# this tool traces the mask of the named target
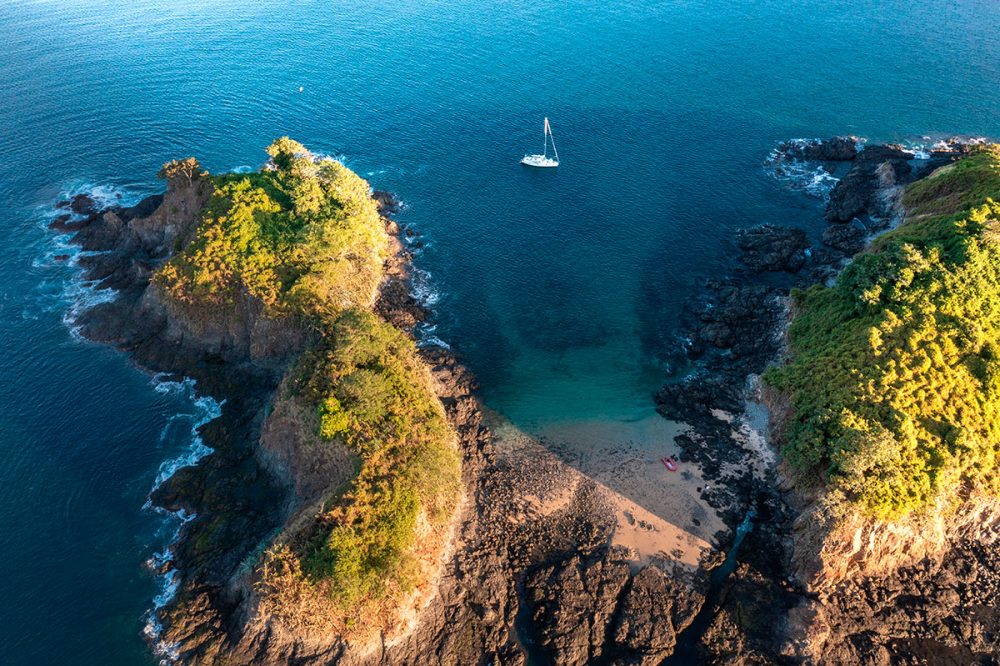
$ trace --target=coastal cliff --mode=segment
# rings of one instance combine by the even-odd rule
[[[794,485],[801,513],[795,522],[791,569],[811,596],[791,613],[792,652],[828,664],[884,659],[895,652],[934,662],[995,663],[1000,635],[1000,617],[995,606],[1000,584],[994,555],[1000,534],[1000,504],[997,499],[995,392],[992,378],[994,323],[998,309],[996,278],[998,260],[995,241],[998,152],[996,146],[955,144],[933,155],[916,182],[888,190],[879,169],[873,170],[867,213],[893,212],[891,229],[877,237],[830,285],[796,293],[785,362],[768,373],[769,384],[784,395],[773,401],[776,439],[790,464],[783,470]],[[849,197],[831,197],[829,212]]]

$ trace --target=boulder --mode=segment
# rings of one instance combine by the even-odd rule
[[[856,219],[852,224],[833,224],[828,226],[822,235],[823,243],[848,255],[853,255],[862,250],[865,244],[866,231]]]
[[[747,230],[739,231],[737,243],[742,252],[741,261],[751,272],[779,271],[796,272],[802,268],[806,260],[805,250],[810,246],[806,233],[801,229],[764,224]]]

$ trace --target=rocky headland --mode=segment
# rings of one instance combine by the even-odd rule
[[[686,358],[671,362],[682,371],[655,396],[662,414],[694,425],[691,433],[678,439],[688,460],[697,461],[713,481],[712,499],[734,524],[740,517],[731,507],[754,508],[754,527],[739,550],[734,571],[715,594],[716,606],[700,637],[684,652],[691,663],[814,663],[818,664],[895,663],[997,663],[1000,628],[996,605],[997,580],[993,561],[997,540],[996,499],[973,494],[899,520],[881,520],[856,511],[832,519],[828,495],[816,484],[803,482],[773,448],[785,442],[787,423],[798,416],[788,397],[760,379],[765,369],[789,356],[788,326],[797,312],[789,291],[834,281],[851,258],[880,234],[907,222],[905,188],[977,150],[978,142],[949,140],[920,156],[900,145],[865,146],[855,137],[838,137],[825,141],[794,141],[778,146],[767,165],[778,174],[841,173],[828,196],[820,244],[811,243],[805,231],[767,224],[739,233],[739,264],[726,279],[708,281],[705,292],[691,303],[681,335],[686,342]],[[772,445],[746,434],[753,424],[768,432]]]
[[[461,494],[432,578],[421,586],[391,621],[359,617],[359,623],[374,622],[375,631],[317,631],[308,625],[291,623],[267,603],[261,592],[261,564],[270,548],[319,511],[317,503],[352,477],[351,453],[341,447],[325,447],[313,430],[314,415],[286,390],[300,356],[317,343],[321,334],[299,318],[270,315],[264,302],[243,289],[227,307],[192,310],[178,301],[155,276],[191,246],[221,181],[205,175],[195,161],[185,161],[165,170],[166,192],[135,205],[98,210],[84,194],[64,204],[68,211],[51,225],[87,252],[79,258],[86,279],[100,289],[115,289],[116,297],[82,312],[76,323],[84,337],[116,346],[149,371],[194,378],[200,391],[222,402],[222,415],[201,428],[200,436],[213,452],[193,466],[183,467],[153,492],[153,504],[190,516],[160,573],[174,570],[180,581],[176,596],[155,614],[158,627],[152,647],[163,660],[185,663],[442,663],[658,663],[666,658],[703,603],[708,571],[722,556],[710,547],[698,567],[665,561],[639,563],[634,552],[611,539],[623,514],[611,493],[529,438],[498,447],[476,396],[476,382],[451,351],[431,344],[415,348],[461,454]],[[408,241],[420,235],[391,219],[396,205],[391,195],[375,191],[382,228],[391,239],[372,311],[384,321],[410,335],[429,313],[411,294]],[[625,511],[637,531],[655,529]]]

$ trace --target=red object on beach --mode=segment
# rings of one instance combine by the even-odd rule
[[[677,470],[677,466],[675,462],[666,458],[661,458],[661,460],[666,467],[669,471],[674,472]]]

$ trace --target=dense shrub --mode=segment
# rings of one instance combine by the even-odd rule
[[[214,177],[215,193],[204,211],[193,241],[159,271],[156,280],[180,303],[213,307],[232,305],[244,294],[261,300],[270,316],[302,315],[318,324],[337,315],[344,308],[370,305],[376,295],[388,242],[367,182],[334,160],[318,160],[299,144],[284,137],[267,148],[273,160],[270,167],[253,174],[226,174]]]
[[[931,178],[912,185],[905,196],[909,212],[922,211],[855,258],[832,287],[817,286],[794,293],[796,314],[790,329],[792,359],[787,365],[769,370],[764,379],[791,397],[794,413],[785,431],[784,455],[803,478],[827,483],[872,516],[892,519],[969,488],[1000,492],[997,470],[1000,459],[1000,361],[996,345],[1000,337],[1000,206],[986,197],[1000,193],[1000,153],[990,148],[962,160]]]
[[[389,589],[410,590],[418,581],[413,554],[419,519],[440,528],[451,514],[459,487],[460,465],[457,451],[439,402],[429,389],[426,372],[416,357],[413,341],[368,311],[348,310],[337,319],[324,346],[306,354],[302,364],[299,388],[318,409],[322,435],[341,439],[361,457],[360,469],[350,488],[327,507],[319,518],[322,526],[305,550],[304,571],[315,580],[330,577],[337,583],[328,590],[338,600],[349,604],[363,597],[379,597]]]

